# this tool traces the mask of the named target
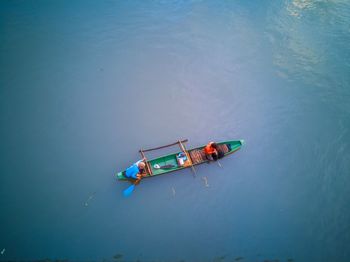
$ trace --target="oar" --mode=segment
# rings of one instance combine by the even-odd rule
[[[216,161],[220,168],[222,168],[222,166],[220,162],[219,163],[219,159],[223,158],[224,157],[224,153],[221,151],[219,152],[218,153],[218,157],[217,161]]]
[[[135,187],[135,184],[132,184],[132,185],[125,189],[123,192],[124,197],[129,197],[132,193]]]
[[[141,182],[142,176],[141,179],[138,179],[133,182],[132,185],[131,185],[123,191],[124,198],[125,197],[127,197],[131,195],[134,190],[136,185],[137,185]]]
[[[217,161],[216,161],[219,167],[222,168],[222,166],[220,162],[219,161],[218,159]]]

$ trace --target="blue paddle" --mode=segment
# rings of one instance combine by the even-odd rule
[[[135,187],[135,184],[132,184],[132,185],[125,189],[123,192],[124,197],[129,197],[132,193]]]

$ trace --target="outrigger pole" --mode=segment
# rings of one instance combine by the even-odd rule
[[[139,151],[142,152],[140,151],[146,152],[160,149],[167,147],[173,146],[178,144],[179,142],[184,143],[188,142],[188,139],[186,139],[181,141],[180,141],[167,145],[155,148],[148,149],[142,150]]]

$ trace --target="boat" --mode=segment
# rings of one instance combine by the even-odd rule
[[[191,168],[195,175],[194,166],[204,163],[208,162],[203,150],[205,145],[200,146],[192,149],[187,150],[184,144],[189,141],[186,139],[184,140],[180,140],[174,143],[167,145],[155,148],[143,150],[139,150],[143,159],[145,159],[146,167],[146,176],[143,178],[147,178],[161,175],[180,170],[187,168]],[[244,143],[244,140],[232,140],[216,143],[218,146],[218,151],[223,153],[224,158],[225,157],[235,152],[241,148]],[[174,146],[179,144],[180,151],[153,159],[149,160],[145,157],[145,152],[161,149],[167,147]],[[116,177],[118,180],[134,182],[136,180],[125,177],[125,171],[126,170],[116,173]]]

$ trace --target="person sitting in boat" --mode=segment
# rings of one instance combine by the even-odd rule
[[[204,152],[206,157],[209,161],[213,161],[212,160],[216,161],[223,156],[222,152],[219,152],[218,149],[218,145],[214,142],[209,142],[204,148]]]
[[[204,148],[204,152],[207,159],[211,161],[212,160],[216,161],[218,158],[217,144],[214,142],[209,142]]]
[[[145,175],[146,177],[145,166],[145,159],[143,159],[138,161],[125,170],[125,171],[124,175],[128,178],[136,179],[136,181],[140,181]]]

